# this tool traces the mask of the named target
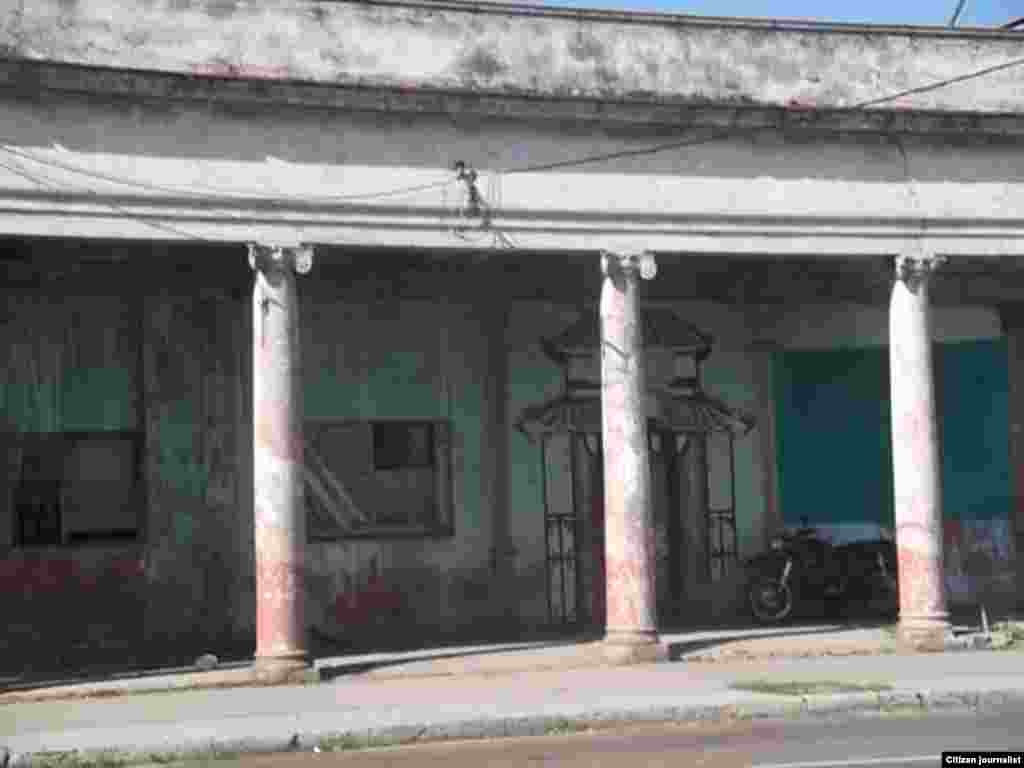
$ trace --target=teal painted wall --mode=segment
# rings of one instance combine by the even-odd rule
[[[471,308],[445,303],[385,301],[361,304],[310,297],[303,302],[304,418],[311,420],[448,418],[453,425],[455,523],[457,534],[469,534],[487,528],[482,500],[480,460],[484,408],[483,331]]]
[[[786,525],[797,525],[805,515],[811,524],[875,523],[891,527],[893,518],[888,350],[884,347],[819,350],[787,350],[777,353],[773,362],[778,420],[778,453],[781,501]],[[1002,339],[936,344],[934,361],[942,448],[942,479],[945,516],[950,519],[977,520],[1006,519],[1009,515],[1010,480],[1008,452],[1007,349]]]
[[[135,429],[139,426],[136,391],[139,384],[137,319],[118,297],[38,297],[4,296],[9,321],[0,326],[0,359],[3,363],[0,378],[0,419],[10,427],[26,432]]]

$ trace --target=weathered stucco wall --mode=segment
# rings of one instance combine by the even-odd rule
[[[130,281],[140,297],[75,295],[74,282],[41,297],[30,292],[6,302],[0,338],[4,364],[0,385],[4,470],[0,492],[0,611],[8,618],[11,672],[25,672],[26,656],[75,658],[117,653],[122,663],[136,653],[193,653],[203,649],[245,653],[254,627],[249,303],[244,275],[227,291],[211,290],[218,278],[207,276],[202,289],[158,288],[166,273],[159,267],[147,285],[140,267]],[[385,297],[339,298],[329,276],[317,285],[314,277],[300,279],[307,420],[448,418],[451,422],[454,536],[311,541],[308,551],[310,622],[322,636],[351,643],[402,642],[402,627],[425,634],[481,628],[481,621],[510,618],[498,613],[490,570],[491,514],[482,484],[485,337],[479,318],[483,310],[463,302],[400,302]],[[138,541],[124,544],[12,549],[12,495],[21,461],[18,449],[21,434],[71,429],[134,429],[144,431],[145,499],[140,503]],[[244,258],[241,248],[214,258]],[[154,256],[144,248],[132,252],[137,260]]]
[[[770,338],[782,347],[793,348],[821,349],[843,347],[884,346],[888,344],[888,312],[886,308],[860,305],[822,306],[803,306],[793,311],[781,311],[777,308],[766,308],[766,313],[759,316],[764,322],[759,331],[764,338]],[[932,313],[935,340],[945,342],[999,338],[1002,334],[998,313],[994,307],[977,306],[935,307]]]
[[[226,297],[164,294],[139,284],[139,294],[82,292],[72,277],[63,288],[50,288],[41,294],[6,295],[2,348],[6,364],[1,382],[4,443],[11,470],[6,472],[0,495],[0,528],[2,532],[0,609],[8,618],[8,640],[17,652],[8,660],[16,666],[30,653],[32,663],[75,663],[93,654],[92,660],[146,658],[145,654],[189,653],[201,643],[224,648],[242,643],[253,622],[252,538],[245,385],[244,364],[248,343],[241,303]],[[14,524],[12,492],[17,482],[18,449],[33,432],[136,430],[142,435],[144,495],[131,506],[137,540],[11,549]],[[109,528],[103,509],[82,509],[77,516],[90,528]],[[91,498],[93,506],[109,500]]]
[[[5,156],[14,151],[0,170],[0,231],[48,236],[57,227],[70,235],[164,240],[191,237],[238,243],[253,239],[457,249],[491,247],[492,237],[458,215],[466,194],[451,168],[460,159],[480,170],[480,189],[494,212],[493,222],[523,250],[647,248],[676,253],[753,253],[777,256],[784,241],[787,252],[807,256],[893,254],[911,237],[923,238],[923,247],[953,254],[1018,254],[1024,216],[1019,187],[1020,152],[996,143],[950,149],[948,144],[881,137],[837,140],[772,133],[726,139],[671,151],[643,152],[666,138],[652,128],[487,120],[476,118],[345,113],[274,107],[249,110],[165,99],[148,103],[33,92],[32,99],[5,99]],[[618,159],[574,165],[573,161],[615,151],[627,153]],[[560,163],[569,166],[526,172],[523,168]],[[472,225],[464,238],[454,230]]]
[[[1024,53],[1024,44],[1013,34],[806,25],[690,18],[666,15],[600,13],[509,6],[483,7],[452,3],[389,5],[366,3],[263,0],[214,2],[159,0],[141,5],[124,0],[4,0],[0,40],[7,55],[128,69],[164,70],[191,74],[433,89],[479,89],[505,93],[670,100],[679,102],[844,107],[892,92],[1005,62]],[[985,88],[973,83],[904,98],[896,107],[958,111],[1005,112],[1019,110],[1024,94],[1012,70],[986,77]]]
[[[3,607],[23,641],[78,642],[82,651],[131,647],[143,638],[153,647],[224,648],[248,641],[254,622],[249,367],[250,327],[245,275],[236,270],[228,291],[205,288],[195,296],[178,287],[137,286],[141,299],[128,306],[123,298],[76,300],[59,291],[53,301],[88,323],[90,302],[108,313],[131,305],[133,324],[109,322],[111,332],[124,325],[123,361],[107,346],[96,351],[91,390],[79,392],[67,383],[89,384],[58,364],[69,356],[88,362],[88,349],[79,344],[64,315],[30,294],[5,317],[3,346],[10,363],[3,381],[4,413],[23,430],[66,428],[70,424],[145,429],[147,499],[138,543],[111,548],[56,548],[51,551],[10,550],[6,539],[3,567],[9,571]],[[559,393],[561,373],[541,354],[537,340],[559,332],[578,318],[574,307],[529,302],[513,304],[506,333],[508,350],[509,530],[516,551],[512,581],[496,580],[492,560],[494,513],[482,464],[496,433],[487,423],[486,390],[490,305],[440,297],[435,301],[396,300],[385,283],[338,284],[327,266],[299,279],[307,420],[442,419],[451,420],[454,535],[423,538],[355,538],[311,542],[308,554],[310,622],[320,634],[345,642],[373,645],[414,626],[419,634],[507,627],[516,619],[498,607],[502,595],[527,624],[544,624],[547,618],[539,453],[513,426],[520,408]],[[740,407],[753,407],[752,373],[744,353],[747,335],[742,312],[709,304],[684,304],[673,308],[717,337],[716,350],[704,373],[709,388]],[[749,553],[760,523],[757,442],[749,437],[737,445],[737,487],[741,553]],[[553,500],[567,495],[567,458],[555,452],[548,482]],[[74,617],[79,632],[58,632],[43,619],[59,604],[62,621]],[[28,335],[29,326],[52,330],[51,352],[25,348],[21,339],[45,340],[46,334]],[[10,531],[9,496],[4,492],[0,530]],[[713,480],[712,500],[724,500],[726,478]],[[119,385],[126,397],[108,396]],[[153,256],[141,248],[136,258]]]
[[[773,330],[781,343],[774,360],[779,396],[781,499],[786,524],[799,526],[802,515],[835,541],[875,536],[892,526],[892,470],[890,448],[887,313],[883,307],[845,306],[825,311],[809,307],[781,319]],[[985,604],[991,610],[1004,610],[1013,603],[1015,550],[1011,520],[1013,509],[1007,408],[1009,389],[1006,349],[996,311],[988,307],[934,308],[934,371],[941,442],[946,587],[950,602],[959,605]],[[838,433],[844,438],[824,454],[820,449]]]
[[[246,633],[254,620],[253,546],[251,502],[251,433],[247,389],[250,340],[246,324],[247,304],[234,298],[173,294],[146,298],[143,311],[145,428],[148,507],[146,513],[147,637],[154,642],[173,643],[176,638],[203,638],[223,647]]]
[[[444,419],[451,422],[454,536],[420,538],[366,538],[312,543],[310,553],[312,617],[321,632],[342,640],[365,640],[367,632],[415,626],[425,632],[448,631],[494,617],[494,588],[488,566],[492,519],[481,482],[484,420],[484,341],[477,309],[468,304],[446,302],[401,302],[386,298],[368,303],[366,299],[331,296],[316,284],[315,273],[302,285],[303,363],[306,379],[306,418],[311,420]]]
[[[539,444],[532,443],[518,431],[512,435],[510,476],[511,502],[511,533],[517,550],[518,588],[524,621],[541,622],[547,619],[547,607],[543,519],[542,468]],[[562,394],[563,383],[560,369],[544,356],[538,340],[557,335],[579,318],[579,311],[571,306],[536,302],[518,302],[513,305],[509,332],[511,357],[509,391],[509,414],[514,421],[523,409]],[[702,370],[706,389],[734,406],[755,414],[756,400],[753,364],[747,352],[751,338],[742,310],[703,302],[686,302],[669,305],[679,316],[711,334],[715,340],[714,351]],[[752,433],[736,442],[736,499],[739,557],[751,555],[761,545],[764,508],[761,487],[761,453],[756,435]],[[567,441],[554,439],[548,448],[547,491],[553,513],[570,511],[569,454]],[[712,506],[718,508],[729,505],[728,459],[722,443],[712,446],[710,489]]]

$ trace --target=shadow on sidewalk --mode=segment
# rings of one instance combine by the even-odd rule
[[[669,636],[669,658],[673,661],[678,661],[688,654],[716,649],[736,642],[763,639],[773,639],[784,640],[801,637],[829,635],[841,636],[845,632],[869,629],[880,629],[889,624],[886,622],[856,623],[841,623],[823,625],[819,623],[796,623],[774,628],[747,625],[734,627],[728,629],[716,628],[708,628],[702,631],[686,630],[679,633],[698,635],[692,639],[675,639],[676,633],[666,631],[662,634]]]

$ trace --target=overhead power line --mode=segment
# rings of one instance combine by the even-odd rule
[[[957,25],[961,16],[967,5],[968,0],[958,0],[957,6],[949,23],[949,28],[955,28]]]
[[[92,170],[51,158],[43,158],[30,152],[3,145],[0,150],[34,162],[117,184],[187,196],[202,196],[203,191],[223,195],[267,199],[267,190],[239,189],[228,191],[203,185],[191,185],[187,188],[155,184]],[[628,149],[570,159],[510,168],[500,172],[504,174],[535,172],[575,166],[634,156],[640,156],[712,142],[724,137],[727,132],[723,129],[702,138],[687,138],[641,148]],[[862,101],[846,107],[831,108],[830,112],[846,112],[862,110],[898,100],[907,96],[929,92],[1024,65],[1024,56],[964,74]],[[373,192],[302,197],[280,196],[276,199],[292,199],[309,202],[337,202],[379,199],[417,193],[442,188],[458,183],[458,178]],[[812,115],[823,114],[812,107]]]
[[[0,150],[7,153],[35,163],[60,169],[71,173],[94,178],[116,184],[152,191],[164,192],[187,197],[204,197],[204,192],[211,195],[263,199],[269,199],[266,190],[259,191],[250,189],[226,190],[199,184],[183,187],[155,184],[86,168],[52,158],[39,156],[26,150],[15,148],[5,144],[0,146]],[[375,192],[314,196],[279,196],[275,199],[289,199],[302,202],[341,202],[393,197],[436,189],[454,184],[455,180],[449,180],[427,183]]]
[[[317,196],[267,195],[266,190],[241,189],[227,190],[201,185],[178,187],[141,181],[87,168],[6,145],[0,145],[0,151],[23,160],[113,184],[206,200],[227,197],[255,198],[264,201],[284,201],[308,203],[333,203],[381,199],[443,189],[460,182],[459,175],[447,180],[372,192]],[[727,138],[732,132],[732,128],[711,129],[705,136],[692,136],[658,144],[506,169],[496,174],[503,175],[546,171],[653,154],[711,143]],[[818,110],[810,106],[808,122],[821,118],[826,112],[852,112],[874,107],[909,96],[933,91],[1024,65],[1024,56],[957,76],[862,101],[849,106]],[[196,239],[205,239],[127,212],[123,207],[105,201],[98,190],[80,187],[70,189],[96,196],[107,206],[152,227]],[[50,180],[44,180],[28,172],[18,164],[20,171],[9,165],[1,166],[34,183],[59,191],[67,191],[68,185],[61,186]]]
[[[88,195],[99,198],[101,203],[112,210],[126,215],[126,217],[135,220],[144,225],[159,231],[172,234],[191,240],[203,242],[216,242],[174,226],[155,221],[133,214],[115,203],[105,200],[98,191],[87,188],[78,188],[73,191],[80,191]],[[59,193],[69,191],[66,186],[62,187],[49,180],[38,177],[26,171],[22,167],[0,162],[1,167],[39,186],[50,188]]]
[[[1024,65],[1024,56],[965,74],[939,81],[935,83],[907,89],[876,99],[867,100],[854,105],[850,109],[857,110],[900,99],[904,97],[933,91],[953,85],[986,76],[995,73]]]

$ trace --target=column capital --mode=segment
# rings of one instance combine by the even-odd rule
[[[601,265],[602,275],[613,280],[621,278],[634,279],[638,276],[645,280],[652,280],[657,274],[657,264],[654,254],[649,251],[613,252],[601,251]]]
[[[249,264],[252,269],[262,272],[292,270],[299,274],[307,274],[311,271],[313,263],[313,245],[288,245],[253,243],[249,243]]]
[[[750,349],[758,351],[770,352],[779,351],[784,349],[784,345],[776,339],[769,337],[755,336],[748,344]]]
[[[1006,334],[1018,331],[1024,330],[1024,303],[1009,303],[1005,304],[1001,304],[997,307],[1003,333]]]
[[[928,280],[934,272],[948,261],[947,257],[934,254],[926,254],[918,252],[909,252],[897,255],[894,260],[894,266],[896,280],[904,283],[912,292],[916,292],[918,288]]]

